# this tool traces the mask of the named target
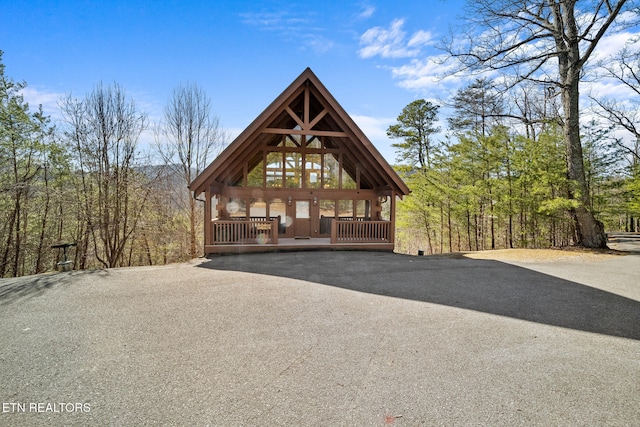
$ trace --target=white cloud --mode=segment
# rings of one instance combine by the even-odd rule
[[[331,50],[334,46],[334,42],[331,40],[321,35],[317,34],[309,34],[304,37],[305,41],[304,47],[309,49],[318,54],[322,54],[327,52]]]
[[[446,96],[480,75],[455,73],[455,60],[444,55],[430,55],[425,47],[434,44],[434,36],[430,31],[422,30],[416,31],[409,37],[404,29],[405,19],[394,19],[388,27],[372,27],[359,38],[361,47],[358,53],[361,58],[371,58],[377,56],[384,59],[405,59],[401,64],[391,63],[380,66],[390,70],[393,79],[397,81],[398,86],[422,96]],[[629,89],[610,78],[603,78],[607,75],[602,68],[598,68],[599,63],[606,65],[610,58],[626,46],[632,50],[640,50],[640,31],[628,28],[624,31],[613,32],[606,35],[600,42],[591,63],[592,67],[583,85],[585,89],[589,88],[591,93],[595,93],[620,100],[628,99],[631,95]],[[513,56],[526,56],[547,50],[548,46],[543,41],[536,44],[527,44],[517,52],[512,52]],[[543,79],[545,75],[554,76],[557,71],[552,61],[538,71],[538,76]],[[500,79],[499,72],[487,72],[481,75],[491,79]],[[486,37],[488,33],[483,33],[478,37]]]
[[[285,31],[293,26],[301,26],[309,23],[309,19],[305,17],[292,14],[285,11],[278,11],[276,12],[252,12],[240,14],[244,24],[258,27],[267,30],[272,30]]]
[[[395,118],[382,118],[356,114],[350,114],[350,116],[371,141],[378,141],[387,139],[386,129],[395,122]]]
[[[388,28],[378,26],[368,29],[360,38],[360,42],[361,48],[358,52],[361,58],[370,58],[375,56],[379,56],[383,58],[408,58],[418,56],[421,52],[420,47],[431,42],[432,38],[430,33],[423,31],[419,31],[413,34],[407,42],[406,33],[403,29],[404,23],[404,19],[395,19]]]
[[[399,81],[398,85],[404,88],[415,92],[435,94],[448,91],[452,87],[456,87],[466,78],[455,74],[451,74],[453,70],[453,65],[449,62],[445,61],[446,57],[442,55],[428,57],[422,60],[414,59],[408,63],[398,67],[391,67],[392,77]]]
[[[434,38],[431,32],[427,31],[420,30],[413,34],[407,45],[407,46],[411,47],[431,44]]]
[[[365,5],[363,10],[358,16],[359,19],[367,19],[371,17],[375,13],[376,9],[374,6],[369,5]]]
[[[424,48],[434,44],[435,38],[432,32],[424,30],[418,30],[409,37],[403,29],[405,21],[401,19],[394,19],[389,27],[372,27],[362,35],[360,40],[361,48],[358,53],[361,58],[370,58],[376,56],[387,59],[407,59],[404,64],[397,66],[384,66],[390,70],[393,78],[398,81],[398,86],[425,96],[434,97],[451,90],[451,87],[458,87],[462,80],[462,76],[446,76],[454,71],[452,61],[446,61],[446,55],[436,55],[428,56]],[[417,59],[421,56],[425,59]]]
[[[392,163],[394,159],[394,150],[391,146],[391,141],[387,135],[386,130],[388,127],[396,122],[396,118],[375,117],[357,114],[348,114],[369,139],[386,160]]]
[[[29,104],[30,110],[34,111],[41,105],[46,116],[59,117],[60,115],[58,104],[59,100],[65,95],[62,93],[44,90],[40,90],[32,86],[26,86],[21,92],[25,101]]]
[[[318,25],[315,14],[307,13],[290,12],[282,10],[274,12],[251,12],[240,14],[243,23],[247,25],[255,27],[261,30],[273,32],[288,42],[292,42],[300,44],[300,49],[307,49],[319,54],[323,54],[331,50],[336,44],[324,35],[322,35],[327,33],[326,29],[322,24]]]
[[[622,103],[632,95],[630,88],[619,81],[612,79],[600,79],[587,85],[586,86],[590,89],[589,91],[592,95],[598,98],[605,98],[617,100]]]
[[[636,49],[640,48],[640,40],[635,40],[635,43],[630,43],[639,36],[639,33],[621,32],[607,35],[601,39],[594,54],[593,59],[597,61],[606,60],[610,57],[619,53],[626,45],[630,48]]]

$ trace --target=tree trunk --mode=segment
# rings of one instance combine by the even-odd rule
[[[471,251],[472,249],[471,227],[471,217],[470,210],[467,209],[466,213],[467,225],[467,234],[468,250]]]
[[[479,232],[478,219],[478,215],[474,213],[475,237],[475,251],[479,251]]]
[[[447,222],[449,246],[449,252],[453,252],[452,233],[451,211],[451,204],[449,198],[447,201],[448,208],[447,211]]]
[[[573,212],[576,228],[576,245],[592,248],[607,248],[603,224],[597,220],[589,209],[589,195],[584,168],[583,153],[580,136],[579,109],[579,83],[582,64],[578,40],[578,30],[575,24],[576,21],[571,7],[564,7],[563,16],[556,16],[557,25],[563,22],[567,25],[564,32],[559,30],[558,34],[567,34],[565,39],[560,38],[556,40],[558,47],[559,74],[561,79],[561,90],[564,115],[563,130],[566,149],[567,171],[569,180],[576,185],[577,197],[573,190],[569,190],[569,198],[577,200],[580,204]]]
[[[41,228],[40,233],[36,259],[34,271],[34,275],[43,272],[42,264],[42,260],[44,256],[46,232],[48,217],[50,206],[50,197],[49,178],[47,172],[47,167],[45,164],[44,169],[44,174],[45,196],[45,203],[40,224]]]
[[[579,105],[578,84],[577,79],[570,79],[568,86],[563,92],[563,102],[565,110],[564,135],[567,153],[567,171],[569,180],[576,184],[578,197],[570,190],[569,198],[576,198],[580,204],[573,212],[576,224],[577,240],[576,244],[590,248],[606,248],[606,236],[603,223],[597,220],[589,209],[589,196],[584,169],[583,154],[580,138],[580,131],[578,109]]]
[[[444,237],[444,219],[443,204],[441,201],[440,206],[440,239],[439,246],[440,254],[444,253],[443,252],[444,246],[444,241],[443,243]]]
[[[12,273],[13,277],[18,277],[19,258],[22,250],[21,243],[21,195],[22,191],[19,190],[16,197],[15,208],[16,215],[15,218],[15,232],[14,251],[14,255],[12,269]]]
[[[0,263],[0,278],[4,277],[6,273],[8,267],[9,261],[10,249],[13,245],[13,232],[15,223],[16,213],[16,208],[14,207],[8,223],[7,232],[7,237],[6,241],[4,245],[4,249]]]
[[[425,219],[424,222],[427,238],[428,248],[428,253],[431,255],[433,255],[433,250],[430,232],[429,222]]]
[[[490,234],[491,250],[495,250],[495,221],[494,206],[492,190],[491,185],[489,188],[489,192],[490,214]]]

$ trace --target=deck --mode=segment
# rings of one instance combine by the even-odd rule
[[[311,237],[303,238],[279,237],[282,231],[279,219],[273,218],[256,218],[249,220],[213,221],[210,230],[210,237],[208,241],[214,244],[205,244],[205,254],[230,253],[263,252],[305,250],[366,250],[393,251],[394,245],[389,221],[340,220],[332,219],[330,223],[331,230],[330,237]]]
[[[383,251],[392,252],[395,244],[386,242],[376,243],[369,242],[365,243],[352,242],[348,243],[331,243],[331,238],[312,238],[306,239],[284,238],[279,238],[277,244],[267,243],[244,243],[208,245],[205,248],[205,253],[210,254],[240,253],[263,252],[293,251],[304,250],[366,250]]]

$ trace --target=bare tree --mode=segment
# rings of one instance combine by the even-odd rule
[[[198,224],[202,216],[198,211],[195,199],[187,187],[206,167],[219,153],[223,147],[226,139],[226,135],[219,125],[219,119],[211,113],[211,101],[202,88],[194,84],[184,84],[174,89],[173,93],[164,110],[164,116],[156,131],[156,147],[164,163],[170,166],[174,172],[185,183],[185,190],[179,195],[178,199],[182,206],[186,210],[190,226],[190,255],[193,259],[198,256]]]
[[[619,52],[604,68],[608,77],[623,85],[635,98],[630,100],[625,104],[609,98],[591,96],[591,98],[599,108],[595,110],[597,114],[605,119],[618,128],[623,129],[630,133],[635,140],[635,146],[631,148],[621,143],[620,146],[635,158],[635,161],[640,161],[640,153],[639,149],[640,141],[640,47],[633,49],[633,43],[640,43],[637,37],[629,41],[626,47]]]
[[[573,212],[577,230],[576,243],[586,247],[606,247],[606,237],[603,224],[595,218],[590,208],[580,136],[579,107],[579,86],[588,62],[605,34],[615,30],[614,24],[623,12],[633,13],[634,2],[626,0],[592,0],[579,2],[575,0],[477,0],[468,2],[468,11],[464,33],[450,37],[446,42],[445,49],[462,64],[460,70],[473,71],[491,70],[504,73],[511,87],[526,80],[556,88],[560,95],[563,109],[560,119],[563,129],[566,152],[568,178],[574,182],[576,188],[570,192],[569,197],[580,202]],[[623,22],[630,26],[629,19]]]
[[[73,148],[81,182],[80,193],[83,215],[96,258],[105,267],[119,266],[123,261],[124,250],[136,227],[144,201],[148,195],[148,190],[141,184],[135,169],[136,146],[140,135],[147,125],[146,115],[138,111],[134,102],[127,99],[124,91],[119,85],[105,86],[98,84],[84,100],[74,99],[69,95],[62,100],[60,105],[67,127],[65,134],[68,142]],[[81,241],[84,236],[78,236]]]

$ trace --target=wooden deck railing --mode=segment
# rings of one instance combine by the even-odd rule
[[[263,219],[256,219],[252,218],[251,220],[219,220],[213,221],[211,229],[212,233],[212,244],[217,245],[240,244],[264,244],[268,243],[273,244],[278,244],[278,232],[279,220],[276,218],[271,220]]]
[[[390,225],[392,224],[388,221],[372,221],[334,220],[331,229],[331,243],[387,243],[391,242]]]

